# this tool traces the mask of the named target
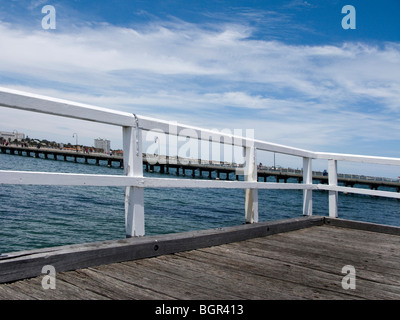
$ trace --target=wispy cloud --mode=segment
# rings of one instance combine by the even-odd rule
[[[352,141],[396,140],[400,138],[398,119],[400,108],[400,44],[386,43],[379,46],[363,43],[345,43],[338,45],[291,45],[275,40],[263,40],[254,37],[256,27],[230,22],[203,26],[178,20],[153,22],[139,27],[118,27],[107,23],[87,25],[53,33],[38,29],[16,28],[4,23],[0,24],[0,62],[0,81],[2,85],[98,105],[214,128],[254,127],[257,138],[306,148],[344,151],[348,149]],[[11,119],[10,126],[23,125],[30,126],[29,120],[25,124]]]

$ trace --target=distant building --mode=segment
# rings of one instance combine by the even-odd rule
[[[110,140],[102,139],[99,138],[94,140],[94,147],[97,149],[103,149],[103,152],[106,153],[110,153]]]
[[[21,141],[21,140],[25,139],[25,134],[23,133],[15,132],[17,131],[12,132],[8,132],[0,131],[0,139],[2,138],[6,140],[6,141],[10,141],[12,142],[15,140]]]

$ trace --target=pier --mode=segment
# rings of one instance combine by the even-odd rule
[[[96,153],[87,153],[56,149],[52,148],[22,147],[8,145],[10,146],[0,146],[1,153],[13,155],[25,156],[30,157],[47,159],[63,161],[69,161],[78,162],[78,159],[82,159],[84,164],[92,163],[98,165],[102,163],[107,164],[110,168],[115,162],[119,167],[123,168],[123,157],[114,157],[106,154]]]
[[[188,300],[260,300],[273,299],[286,300],[309,299],[316,300],[383,299],[400,300],[400,228],[314,216],[226,228],[170,235],[126,239],[122,240],[28,251],[10,254],[8,258],[0,260],[0,299],[109,300],[127,299]],[[44,265],[53,265],[56,271],[54,289],[43,289],[42,282],[46,274],[41,272]],[[355,271],[353,286],[345,277],[349,275],[342,269],[346,266],[353,266]]]
[[[165,156],[158,156],[142,154],[143,164],[146,172],[156,172],[164,174],[174,174],[178,176],[190,176],[193,178],[210,178],[229,180],[239,180],[240,178],[238,171],[243,165],[228,163],[219,163],[215,161],[208,161],[197,159],[190,159]],[[110,155],[99,153],[88,153],[54,149],[48,148],[24,147],[10,146],[0,146],[0,152],[6,154],[32,157],[53,160],[78,162],[86,164],[105,165],[109,167],[117,166],[123,169],[123,157]],[[400,193],[400,181],[397,179],[338,173],[338,183],[347,187],[354,187],[354,185],[363,185],[367,186],[372,190],[377,190],[383,187],[392,189]],[[277,168],[263,166],[257,169],[257,173],[258,181],[262,181],[267,182],[268,177],[272,177],[274,181],[279,182],[287,183],[289,179],[298,183],[303,183],[303,170],[284,168]],[[323,171],[313,171],[312,176],[313,181],[323,184],[328,184],[328,174],[324,175]]]
[[[14,252],[3,252],[0,256],[0,299],[248,299],[400,299],[400,227],[395,227],[340,219],[338,204],[340,192],[400,199],[399,192],[356,187],[357,183],[382,186],[396,181],[341,176],[337,171],[339,161],[400,166],[400,158],[383,157],[316,152],[228,134],[137,115],[8,89],[0,88],[0,106],[117,126],[122,127],[123,159],[115,159],[124,169],[123,175],[0,170],[0,185],[23,185],[113,187],[123,187],[125,203],[125,238],[93,243],[89,243]],[[243,224],[222,228],[152,236],[145,235],[145,211],[144,188],[175,188],[177,193],[184,188],[207,189],[240,189],[244,191]],[[158,162],[152,162],[142,151],[142,131],[153,131],[184,137],[242,148],[246,166],[233,167],[228,164],[187,163],[168,161],[158,161],[159,171],[166,173],[173,164],[177,174],[192,174],[198,170],[217,172],[217,179],[184,179],[144,176],[144,170],[154,171]],[[277,221],[259,221],[258,190],[301,190],[303,207],[298,217]],[[267,168],[257,168],[256,152],[276,152],[302,159],[302,169],[297,171],[271,170]],[[326,216],[313,216],[313,192],[328,191]],[[57,154],[37,149],[26,153],[40,157],[78,161],[79,153]],[[327,176],[312,170],[314,159],[327,163]],[[43,282],[48,279],[56,283],[54,288],[43,288]],[[107,159],[107,166],[114,159],[100,154],[97,162]],[[23,155],[24,150],[12,149],[12,153]],[[222,175],[235,171],[235,179]],[[276,176],[276,182],[266,181],[270,175]],[[55,273],[46,274],[49,266]],[[289,178],[297,179],[296,183],[288,182]],[[237,179],[237,172],[241,172],[242,178]],[[212,212],[213,207],[211,202],[208,209]],[[3,148],[1,152],[11,152]]]

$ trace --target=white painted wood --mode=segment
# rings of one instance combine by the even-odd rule
[[[71,118],[98,122],[101,123],[122,126],[129,126],[134,125],[134,118],[132,114],[127,113],[104,108],[97,107],[85,104],[33,94],[4,88],[0,88],[0,106],[35,112],[61,116]]]
[[[190,188],[213,189],[251,189],[304,190],[308,189],[313,190],[318,190],[317,185],[292,183],[280,183],[268,182],[262,183],[247,181],[206,180],[190,179],[166,178],[137,177],[121,175],[102,175],[86,174],[42,172],[6,171],[0,169],[0,185],[45,185],[52,186],[56,185],[73,186],[96,186],[125,187],[129,186],[143,188]]]
[[[144,235],[144,187],[193,188],[238,188],[245,189],[245,216],[246,222],[258,222],[258,189],[276,189],[285,190],[294,189],[303,190],[303,215],[312,215],[312,190],[329,190],[329,213],[331,217],[338,217],[338,192],[344,192],[386,197],[400,199],[400,193],[394,192],[342,187],[337,186],[337,161],[349,161],[353,162],[400,166],[400,158],[395,158],[316,152],[286,146],[253,139],[253,137],[242,137],[215,130],[209,130],[132,114],[94,106],[4,88],[0,88],[0,106],[41,113],[120,126],[123,127],[124,169],[125,176],[91,175],[85,174],[49,173],[6,171],[0,171],[0,184],[15,184],[105,186],[118,186],[126,188],[126,224],[127,236],[139,236]],[[147,178],[143,177],[141,130],[155,130],[176,136],[184,131],[184,136],[206,141],[219,142],[223,141],[227,144],[244,147],[246,156],[245,181],[226,181]],[[303,184],[257,183],[256,156],[256,150],[267,151],[303,157]],[[329,185],[312,185],[312,159],[328,159],[329,175]]]
[[[392,191],[370,190],[371,189],[356,188],[340,186],[332,186],[320,184],[316,185],[314,186],[316,186],[318,190],[335,191],[346,193],[360,194],[364,195],[375,196],[391,198],[400,199],[400,193]]]
[[[314,157],[315,153],[307,150],[271,143],[246,137],[229,134],[215,130],[209,130],[197,127],[185,125],[171,121],[165,121],[143,116],[139,116],[139,125],[144,130],[154,130],[163,132],[167,134],[179,135],[182,130],[185,130],[185,137],[188,137],[211,142],[230,141],[232,145],[245,147],[249,145],[254,145],[257,150],[261,150],[275,152],[297,156],[306,157]]]
[[[218,142],[224,139],[231,139],[233,145],[242,146],[253,144],[256,149],[309,158],[356,162],[389,165],[400,165],[400,158],[379,157],[369,156],[316,152],[247,138],[224,133],[176,123],[138,115],[139,125],[143,130],[151,130],[156,129],[166,133],[177,134],[184,129],[189,129],[185,131],[185,136]],[[0,87],[0,106],[72,118],[122,126],[135,126],[135,120],[133,115],[128,113],[60,99]]]
[[[280,153],[288,155],[303,157],[310,158],[315,158],[315,154],[314,152],[302,149],[290,147],[282,145],[267,142],[258,140],[255,140],[254,143],[256,149],[266,151]]]
[[[0,106],[29,111],[72,118],[122,126],[135,126],[134,118],[132,114],[75,102],[9,89],[0,87]],[[205,140],[215,142],[219,142],[225,139],[231,140],[232,145],[241,146],[252,144],[261,150],[276,152],[301,156],[308,156],[312,157],[313,153],[309,151],[261,141],[257,141],[244,137],[226,133],[215,130],[209,130],[197,127],[181,124],[171,121],[166,121],[138,115],[139,125],[143,130],[156,130],[164,132],[166,134],[178,134],[185,129],[185,136],[192,138]]]
[[[308,185],[312,184],[312,159],[310,158],[303,158],[303,183]],[[311,216],[312,214],[312,190],[310,189],[305,189],[303,192],[303,215]]]
[[[258,190],[255,188],[247,188],[245,191],[245,223],[258,223]],[[244,177],[245,181],[257,182],[256,152],[255,151],[254,145],[252,145],[244,148],[246,165],[244,169]]]
[[[144,192],[143,187],[127,186],[125,190],[125,217],[126,235],[127,237],[140,236],[144,236],[145,232],[144,211]],[[143,177],[143,173],[142,144],[141,131],[138,127],[134,127],[123,127],[123,138],[124,160],[124,172],[127,177],[136,177],[140,178]]]
[[[314,154],[314,158],[317,159],[324,159],[328,160],[330,159],[340,161],[347,161],[352,162],[367,163],[385,165],[394,165],[399,166],[400,164],[400,158],[380,157],[373,156],[355,155],[344,154],[330,153],[315,152]]]
[[[138,116],[140,129],[141,128],[148,131],[162,132],[167,135],[169,134],[172,135],[177,136],[181,135],[185,137],[212,142],[220,143],[222,141],[229,141],[229,145],[240,146],[244,147],[250,144],[254,144],[253,139],[224,132],[217,130],[210,130],[197,127],[193,126],[186,125],[173,121],[165,121],[143,116]]]
[[[8,171],[0,170],[0,184],[5,185],[47,185],[84,186],[106,186],[119,187],[134,186],[144,188],[150,187],[159,188],[188,188],[217,189],[247,189],[290,190],[321,190],[360,194],[400,199],[400,193],[389,191],[385,191],[337,186],[332,186],[321,184],[275,183],[269,182],[263,183],[243,181],[228,181],[220,180],[216,181],[204,180],[180,179],[138,177],[134,177],[107,175],[96,175],[84,174],[62,173],[32,172],[16,171]]]
[[[333,218],[337,218],[338,216],[338,192],[334,190],[330,190],[329,193],[329,216]],[[331,159],[329,160],[328,161],[328,182],[330,186],[337,186],[338,184],[337,169],[337,160],[333,160]]]

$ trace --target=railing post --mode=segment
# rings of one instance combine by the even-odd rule
[[[329,160],[328,161],[328,178],[329,186],[337,186],[338,184],[337,167],[337,160],[333,160],[331,159]],[[329,191],[329,217],[336,218],[338,217],[338,192],[336,191]]]
[[[258,223],[258,189],[245,189],[245,223]],[[256,154],[254,145],[244,147],[246,165],[244,169],[244,180],[247,181],[257,182]]]
[[[306,184],[312,184],[312,159],[310,158],[303,158],[303,183]],[[311,216],[312,214],[312,190],[303,190],[303,215],[306,216]]]
[[[144,189],[140,187],[133,187],[127,186],[125,193],[125,217],[126,237],[140,236],[144,236],[145,232],[144,221]],[[138,127],[138,123],[136,120],[136,127],[123,127],[123,151],[124,171],[127,176],[143,177],[142,141],[141,136],[141,131]]]

